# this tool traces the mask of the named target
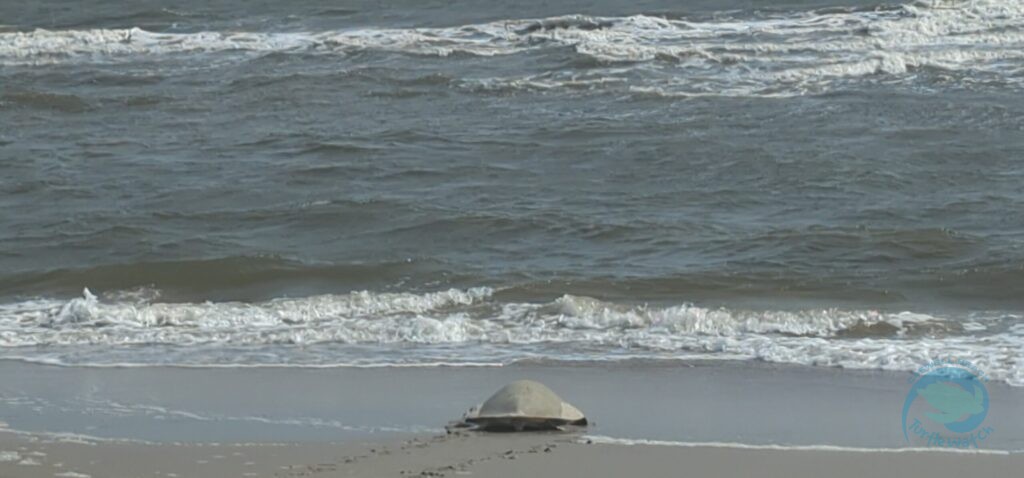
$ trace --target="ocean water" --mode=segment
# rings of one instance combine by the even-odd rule
[[[935,357],[967,358],[997,381],[1024,387],[1024,1],[1012,0],[892,2],[853,0],[597,1],[179,1],[0,2],[0,358],[75,366],[467,366],[592,361],[750,360],[829,367],[911,371]]]

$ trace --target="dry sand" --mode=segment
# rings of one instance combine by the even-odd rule
[[[587,443],[587,438],[557,433],[512,434],[465,434],[411,437],[388,444],[307,444],[285,445],[257,444],[153,444],[81,440],[0,432],[0,477],[6,478],[235,477],[451,477],[464,476],[495,477],[544,476],[597,478],[604,477],[812,477],[952,477],[959,476],[1002,477],[1019,476],[1024,466],[1024,455],[927,451],[787,450],[713,446],[678,446]]]

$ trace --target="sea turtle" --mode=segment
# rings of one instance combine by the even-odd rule
[[[479,406],[471,408],[463,417],[463,426],[475,426],[478,430],[497,431],[551,430],[569,425],[578,426],[587,426],[587,420],[581,411],[572,405],[564,401],[548,387],[538,382],[529,380],[519,380],[504,386]]]

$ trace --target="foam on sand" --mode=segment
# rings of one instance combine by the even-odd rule
[[[1006,450],[982,449],[936,448],[907,447],[903,448],[875,448],[826,445],[803,445],[753,444],[712,442],[692,442],[619,438],[597,435],[585,435],[576,440],[580,443],[590,443],[629,446],[654,446],[692,448],[711,448],[783,451],[825,451],[859,453],[957,453],[987,455],[999,455],[1024,454],[1024,450],[1010,451]]]

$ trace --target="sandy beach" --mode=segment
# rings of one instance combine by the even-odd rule
[[[900,432],[898,409],[906,391],[908,374],[733,363],[650,364],[408,369],[167,368],[87,369],[0,362],[5,429],[0,435],[0,477],[82,477],[375,476],[582,476],[590,477],[653,476],[922,477],[976,475],[1010,476],[1024,464],[1024,432],[1021,394],[1016,388],[990,384],[995,434],[979,449],[952,451],[909,449]],[[443,426],[505,382],[523,377],[541,379],[588,413],[594,424],[583,432],[513,434],[464,432],[447,435]]]
[[[1024,455],[983,452],[894,451],[846,449],[792,450],[723,446],[694,446],[601,444],[583,437],[554,433],[532,434],[465,434],[414,437],[383,444],[260,445],[256,444],[172,444],[102,443],[0,433],[0,476],[32,478],[139,477],[145,476],[215,478],[230,476],[255,477],[426,477],[471,476],[487,477],[548,476],[597,478],[631,476],[660,477],[833,477],[896,476],[905,478],[959,476],[1014,476],[1024,464]]]
[[[160,367],[99,368],[59,367],[0,360],[0,417],[11,429],[33,432],[61,432],[107,439],[126,439],[150,442],[289,443],[388,442],[407,434],[443,434],[445,425],[507,383],[526,378],[543,382],[586,413],[593,422],[587,433],[621,438],[706,443],[806,446],[827,445],[862,448],[906,448],[899,412],[909,389],[911,374],[737,362],[661,362],[566,364],[521,364],[502,367],[356,368],[194,368]],[[1024,390],[990,382],[991,407],[986,423],[997,427],[985,449],[1024,450]]]
[[[0,478],[494,477],[679,478],[1024,477],[1024,0],[175,0],[0,0]]]

